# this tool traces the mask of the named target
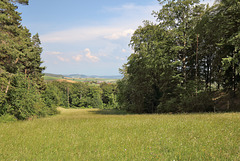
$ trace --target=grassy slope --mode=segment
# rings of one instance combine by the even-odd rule
[[[166,115],[123,115],[105,114],[99,110],[71,109],[60,109],[62,114],[52,117],[28,121],[0,124],[0,160],[240,160],[240,126],[239,122],[240,118],[240,113],[212,114],[196,114]]]
[[[44,80],[48,81],[50,80],[54,80],[63,79],[61,77],[57,77],[49,76],[44,76]]]

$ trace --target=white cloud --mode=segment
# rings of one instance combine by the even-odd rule
[[[160,6],[158,4],[157,0],[151,0],[150,5],[146,6],[141,5],[129,4],[124,5],[114,8],[103,9],[104,15],[112,15],[115,17],[109,16],[103,19],[94,20],[94,25],[90,25],[92,20],[85,24],[81,24],[81,26],[74,26],[70,25],[66,30],[59,30],[39,35],[45,49],[51,51],[62,51],[62,53],[55,52],[52,56],[46,54],[45,59],[50,58],[52,61],[46,64],[49,71],[53,70],[53,61],[59,62],[59,66],[55,69],[63,72],[69,70],[69,72],[80,72],[77,70],[82,69],[86,72],[92,70],[91,73],[96,73],[102,71],[109,73],[109,71],[115,71],[116,75],[118,73],[118,69],[126,59],[130,53],[130,49],[127,48],[130,41],[130,37],[138,26],[143,24],[142,20],[149,20],[154,21],[155,19],[151,14],[153,10],[159,10]],[[68,66],[71,60],[72,65]],[[104,66],[104,68],[100,67]]]
[[[85,50],[81,52],[82,53],[75,56],[72,56],[72,59],[76,61],[76,62],[83,61],[97,62],[101,59],[99,57],[92,55],[92,54],[89,48],[86,48]]]
[[[126,49],[122,49],[122,52],[125,53],[126,53]]]
[[[103,26],[100,26],[96,27],[86,27],[88,28],[82,27],[71,29],[65,30],[47,34],[41,36],[41,41],[44,43],[63,43],[82,42],[89,41],[98,39],[99,38],[103,38],[108,36],[106,35],[111,35],[116,34],[115,38],[120,38],[121,36],[125,37],[134,30],[127,30],[123,28],[119,27],[111,26],[101,27]]]
[[[45,53],[49,55],[61,55],[63,53],[56,51],[46,51]]]
[[[110,14],[118,12],[119,16],[108,20],[100,25],[92,26],[77,26],[73,28],[69,28],[69,29],[45,34],[40,36],[42,43],[66,43],[81,42],[85,42],[89,41],[96,40],[103,38],[110,40],[117,40],[123,38],[130,37],[140,24],[141,26],[143,20],[150,20],[154,21],[156,19],[151,14],[153,10],[158,11],[160,8],[156,1],[154,5],[143,6],[132,4],[127,4],[117,7],[105,7],[103,12],[106,12]]]
[[[57,56],[58,59],[63,62],[68,62],[71,61],[67,58],[61,57],[62,56]]]
[[[129,12],[134,13],[138,12],[140,14],[145,13],[149,13],[150,11],[150,15],[153,10],[159,10],[159,5],[157,1],[153,1],[152,4],[148,5],[137,5],[133,3],[124,4],[124,5],[117,7],[106,7],[103,9],[107,12],[119,12],[124,14],[125,13]],[[133,15],[128,15],[131,16],[135,16]]]
[[[115,40],[119,39],[123,37],[128,37],[133,36],[131,35],[135,32],[134,31],[133,29],[129,29],[125,30],[118,32],[112,34],[104,37],[105,38],[111,40]]]
[[[83,57],[83,55],[79,55],[81,54],[71,57],[76,61],[81,61]]]
[[[130,24],[135,28],[142,24],[142,21],[145,20],[155,21],[157,19],[152,15],[151,15],[153,11],[158,11],[162,8],[161,7],[157,1],[158,0],[154,0],[148,5],[137,5],[133,3],[127,4],[117,7],[105,7],[105,12],[116,13],[122,15],[112,21],[115,22],[117,24],[121,25],[123,22],[125,25]]]
[[[117,57],[119,56],[115,57],[117,60],[122,60],[122,61],[126,59],[122,57]]]
[[[86,54],[85,55],[87,59],[93,62],[98,62],[100,60],[97,56],[93,56],[91,53],[90,49],[86,48],[84,51]]]

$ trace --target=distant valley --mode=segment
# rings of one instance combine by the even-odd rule
[[[122,79],[123,76],[122,75],[106,76],[91,75],[77,74],[62,75],[62,74],[44,73],[44,77],[45,81],[51,81],[56,80],[61,81],[76,82],[91,82],[100,83],[104,82],[111,83],[115,83],[117,80]]]

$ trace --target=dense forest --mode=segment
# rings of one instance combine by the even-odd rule
[[[115,84],[102,83],[98,87],[85,83],[49,82],[45,82],[43,78],[43,72],[45,68],[40,65],[42,64],[41,55],[42,51],[40,39],[38,34],[32,35],[27,28],[21,25],[21,16],[16,10],[18,5],[27,5],[29,0],[0,0],[0,7],[0,87],[0,116],[9,115],[21,120],[33,117],[41,117],[58,113],[56,107],[60,106],[70,108],[103,108],[107,109],[114,108],[139,113],[187,112],[232,111],[240,110],[238,101],[239,96],[240,68],[239,64],[240,56],[240,2],[237,0],[226,0],[216,1],[213,6],[201,4],[199,0],[158,0],[162,7],[158,12],[152,12],[158,22],[144,21],[144,24],[137,29],[131,38],[130,45],[134,52],[130,56],[127,62],[120,71],[125,76]]]
[[[160,11],[152,13],[157,18],[157,23],[145,21],[143,26],[139,27],[132,36],[130,44],[134,51],[128,59],[128,61],[121,70],[124,77],[118,84],[119,91],[118,100],[121,108],[131,111],[140,113],[183,112],[198,112],[239,110],[240,104],[238,100],[239,96],[240,68],[239,64],[240,56],[240,4],[239,0],[224,0],[216,1],[213,6],[201,4],[199,0],[159,0],[159,4],[163,5]]]
[[[32,36],[28,29],[21,25],[21,18],[20,14],[15,10],[17,9],[16,2],[24,5],[28,5],[28,0],[19,0],[15,1],[5,0],[0,0],[0,10],[1,14],[0,21],[0,86],[0,115],[4,115],[9,114],[19,119],[24,119],[35,116],[37,117],[55,114],[58,111],[53,106],[46,104],[45,99],[46,85],[44,81],[42,72],[45,68],[40,66],[42,63],[40,53],[41,55],[42,49],[40,46],[41,42],[40,42],[38,34]]]
[[[92,108],[109,109],[118,108],[118,105],[116,99],[117,88],[116,84],[108,84],[104,82],[99,85],[80,82],[74,83],[54,81],[49,81],[51,82],[47,82],[47,87],[44,93],[45,102],[46,102],[50,105],[59,106],[69,108]]]

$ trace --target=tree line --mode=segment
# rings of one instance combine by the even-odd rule
[[[21,25],[21,18],[20,13],[16,12],[17,7],[16,3],[27,5],[29,0],[0,0],[0,11],[1,15],[0,20],[0,115],[4,115],[9,114],[19,119],[24,119],[35,116],[37,117],[56,114],[57,112],[56,108],[50,105],[46,104],[43,93],[46,91],[46,85],[44,81],[42,72],[45,68],[40,66],[42,63],[40,55],[42,51],[41,44],[38,34],[32,36],[28,29]]]
[[[116,85],[112,84],[103,83],[99,86],[95,86],[85,83],[77,83],[59,82],[55,81],[46,83],[43,78],[44,74],[42,73],[45,68],[40,65],[42,64],[41,55],[42,51],[40,39],[38,34],[32,36],[32,35],[27,28],[21,25],[21,15],[16,11],[17,7],[17,3],[20,4],[27,5],[29,0],[1,0],[0,5],[1,18],[0,25],[0,104],[0,116],[13,117],[22,120],[34,117],[41,117],[56,114],[57,112],[56,107],[60,106],[68,108],[101,108],[108,109],[117,107],[116,96]]]
[[[156,23],[145,21],[143,25],[136,30],[131,39],[130,45],[134,51],[128,59],[127,63],[123,65],[121,71],[124,77],[118,84],[119,91],[118,98],[120,108],[139,113],[180,112],[205,112],[218,110],[215,105],[214,97],[222,91],[229,94],[231,98],[236,98],[239,90],[240,73],[239,59],[240,61],[240,4],[239,0],[226,0],[216,1],[213,6],[201,4],[199,0],[158,0],[162,7],[158,12],[152,12],[157,19]],[[230,101],[229,109],[236,110],[238,109],[239,102]]]
[[[80,82],[74,83],[54,81],[50,81],[52,82],[47,82],[47,88],[44,94],[45,102],[50,105],[59,106],[67,108],[92,108],[109,109],[118,108],[118,105],[116,100],[116,96],[117,88],[116,84],[112,84],[102,83],[98,86],[94,84],[92,85],[88,83]]]
[[[237,0],[222,0],[217,2],[212,6],[200,4],[198,0],[158,0],[162,6],[161,10],[152,13],[157,18],[157,23],[147,21],[135,31],[130,41],[130,45],[134,51],[130,56],[127,62],[120,71],[125,76],[115,84],[102,83],[100,86],[94,86],[86,83],[50,82],[44,82],[43,71],[41,56],[42,51],[41,44],[38,34],[32,35],[27,28],[21,25],[21,17],[17,10],[17,3],[27,5],[29,0],[2,0],[0,3],[0,42],[0,116],[9,115],[21,120],[27,119],[33,117],[41,117],[58,113],[56,107],[61,106],[69,108],[100,108],[105,109],[116,108],[133,112],[142,113],[185,112],[206,112],[220,110],[216,105],[216,101],[221,97],[222,93],[227,94],[227,110],[239,110],[240,101],[236,101],[239,96],[240,66],[239,67],[240,53],[240,30],[239,26],[240,22],[240,2]]]

